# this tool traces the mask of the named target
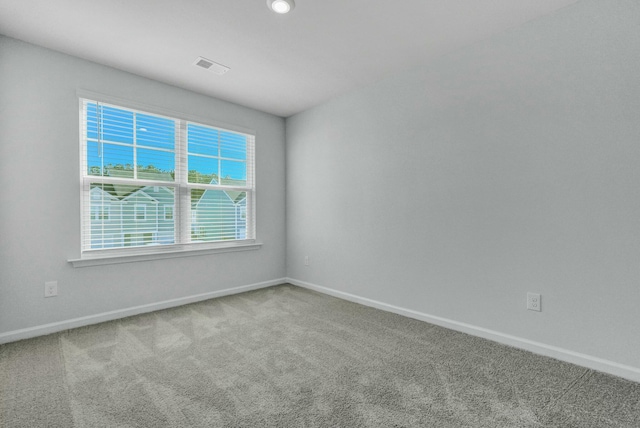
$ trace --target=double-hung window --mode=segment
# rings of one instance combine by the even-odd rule
[[[255,235],[254,135],[218,127],[182,118],[163,115],[81,98],[81,161],[82,251],[83,257],[153,251],[158,252],[213,248],[253,242]]]

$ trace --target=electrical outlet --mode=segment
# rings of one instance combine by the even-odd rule
[[[309,256],[305,256],[304,259],[304,264],[305,266],[309,266],[310,262],[309,261]]]
[[[529,310],[541,312],[541,295],[536,293],[527,293],[527,309]]]
[[[57,281],[50,281],[45,283],[44,297],[52,297],[57,296],[58,292],[58,285]]]

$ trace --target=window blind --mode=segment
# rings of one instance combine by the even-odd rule
[[[255,239],[254,205],[255,193],[254,170],[255,136],[173,117],[169,117],[81,98],[82,244],[83,255],[93,252],[118,252],[139,248],[160,250],[188,245],[213,245],[222,242]]]

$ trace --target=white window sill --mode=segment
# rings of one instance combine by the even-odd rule
[[[262,248],[262,243],[250,242],[252,243],[237,243],[226,245],[218,245],[214,247],[200,248],[180,248],[169,250],[149,252],[141,251],[133,253],[123,254],[94,254],[78,259],[71,259],[67,261],[72,264],[74,268],[78,268],[113,264],[130,263],[175,258],[188,257],[205,255],[219,253],[246,251],[256,250]]]

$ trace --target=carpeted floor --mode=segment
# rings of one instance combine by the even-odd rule
[[[0,426],[5,427],[467,427],[640,427],[640,384],[624,380],[400,316],[376,310],[289,285],[283,285],[87,327],[0,346]]]

